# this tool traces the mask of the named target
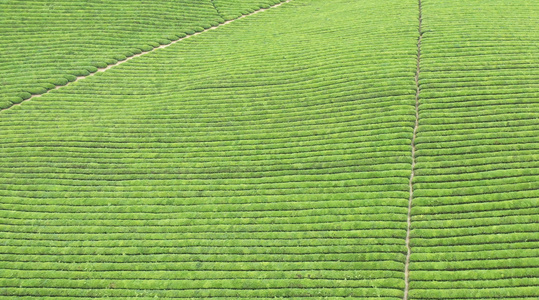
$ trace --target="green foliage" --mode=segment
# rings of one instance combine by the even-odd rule
[[[23,99],[24,100],[25,100],[31,97],[32,95],[31,93],[27,92],[20,92],[16,95],[19,97]]]
[[[3,152],[0,158],[0,258],[5,268],[0,280],[1,292],[7,297],[88,297],[285,298],[321,298],[402,299],[407,209],[411,168],[411,131],[415,120],[414,101],[415,87],[409,75],[415,70],[415,55],[408,48],[416,38],[416,10],[412,1],[391,1],[391,9],[381,14],[375,2],[315,1],[310,6],[294,2],[204,33],[61,88],[0,113]],[[215,24],[223,18],[197,16],[187,25],[174,21],[169,33],[161,22],[145,28],[147,37],[123,41],[121,48],[102,57],[93,56],[83,63],[71,65],[68,80],[97,70],[100,62],[113,63],[137,52],[150,50],[181,36],[176,32],[197,33]],[[232,2],[225,9],[225,14],[248,13],[277,1]],[[389,21],[396,30],[377,30]],[[168,2],[152,4],[152,13]],[[208,3],[183,5],[187,10]],[[364,28],[366,34],[358,34],[356,28]],[[46,78],[58,77],[51,70]],[[139,23],[152,21],[141,17]]]
[[[143,45],[139,47],[141,51],[146,52],[150,51],[155,47],[148,45]]]
[[[76,76],[77,77],[82,76],[86,76],[90,74],[90,72],[88,70],[84,69],[77,69],[79,70],[74,70],[70,72],[70,75]]]
[[[412,138],[416,119],[417,1],[294,0],[282,6],[201,34],[102,72],[97,70],[223,22],[281,2],[277,0],[131,1],[86,2],[76,0],[44,5],[35,1],[5,1],[0,4],[6,47],[1,48],[0,64],[2,68],[0,108],[5,108],[91,73],[95,75],[0,112],[0,280],[1,298],[165,298],[262,299],[291,298],[334,299],[402,299],[405,286],[406,241],[409,212],[411,217],[410,299],[536,299],[539,270],[539,205],[538,73],[536,4],[529,1],[422,1],[422,35],[419,82],[419,125],[415,142],[412,196],[409,185],[412,172]]]
[[[0,109],[2,109],[10,107],[14,104],[12,103],[19,103],[23,101],[23,99],[19,97],[12,97],[7,100],[0,100]]]
[[[65,85],[69,82],[66,78],[60,77],[58,78],[56,78],[52,80],[51,79],[51,83],[55,85],[56,86],[61,86]]]
[[[487,3],[474,1],[424,1],[423,19],[425,33],[422,42],[420,116],[417,144],[417,169],[414,180],[414,195],[412,212],[410,294],[411,299],[530,299],[538,297],[536,291],[539,259],[537,218],[539,211],[538,116],[539,106],[537,90],[539,74],[531,65],[536,65],[539,60],[532,41],[538,38],[538,28],[530,19],[539,6],[526,1],[507,2],[497,1]]]
[[[94,68],[104,68],[142,51],[148,51],[182,37],[187,33],[192,34],[225,22],[210,0],[192,2],[187,0],[151,2],[141,0],[102,2],[89,3],[85,0],[61,0],[48,3],[36,1],[19,1],[9,0],[0,2],[0,28],[2,28],[2,47],[0,47],[0,66],[3,78],[17,78],[14,80],[2,81],[0,85],[0,106],[5,109],[10,106],[7,102],[20,103],[18,94],[22,91],[34,94],[41,94],[53,88],[42,84],[65,85],[64,81],[50,80],[70,74],[78,76],[87,76],[86,70],[92,73]],[[248,7],[255,7],[252,3],[235,2],[226,4],[226,10],[236,14]],[[261,5],[275,2],[271,0],[260,0]],[[177,28],[186,28],[183,32]]]
[[[212,0],[217,10],[223,15],[226,20],[234,19],[242,15],[246,15],[256,10],[263,8],[268,8],[272,5],[274,5],[285,1],[283,0],[269,0],[265,1],[255,0]]]

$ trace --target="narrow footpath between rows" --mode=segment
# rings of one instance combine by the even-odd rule
[[[422,5],[421,0],[418,0],[418,8],[419,12],[418,19],[418,32],[419,34],[417,44],[417,65],[415,77],[416,92],[415,99],[415,122],[411,144],[412,149],[411,152],[412,159],[411,172],[409,183],[409,190],[410,192],[409,197],[407,221],[407,230],[405,244],[406,244],[407,252],[405,263],[405,271],[404,269],[405,281],[404,300],[408,300],[409,286],[409,270],[411,250],[410,242],[411,222],[411,213],[413,198],[413,181],[415,172],[416,156],[415,157],[416,147],[415,142],[417,135],[419,120],[419,98],[421,92],[419,82],[419,77],[421,70],[420,66],[421,60],[421,45],[423,36],[422,27]]]

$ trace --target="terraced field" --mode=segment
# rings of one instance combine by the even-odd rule
[[[142,52],[146,52],[180,38],[220,24],[230,19],[279,2],[279,0],[240,1],[236,0],[216,0],[214,5],[212,1],[166,0],[154,1],[134,0],[94,1],[82,0],[59,0],[55,1],[35,0],[16,1],[12,0],[0,1],[0,27],[2,31],[0,65],[2,76],[0,83],[0,109],[9,107],[31,97],[75,80],[77,76],[85,76],[107,66]]]
[[[7,1],[0,2],[0,15],[20,18],[11,24],[1,18],[3,42],[0,54],[3,108],[0,114],[0,298],[6,299],[63,298],[308,299],[535,299],[539,298],[539,7],[534,1],[344,0],[293,0],[246,17],[238,18],[280,1],[92,1]],[[142,51],[149,52],[101,72],[96,71]],[[161,49],[153,48],[196,32],[200,33]],[[45,24],[52,26],[44,33],[38,29]]]
[[[487,5],[480,1],[425,1],[423,8],[424,34],[421,52],[421,73],[420,126],[417,139],[417,160],[412,213],[411,299],[491,299],[539,299],[539,98],[539,27],[536,21],[539,14],[539,3],[527,1],[496,1]]]

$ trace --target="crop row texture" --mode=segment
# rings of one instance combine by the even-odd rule
[[[537,42],[539,38],[539,28],[536,18],[539,14],[539,5],[532,1],[453,1],[423,0],[423,35],[420,83],[420,118],[417,142],[417,169],[414,181],[414,206],[412,210],[410,299],[536,299],[539,295],[539,244],[539,164],[539,122],[539,83]]]
[[[0,285],[3,295],[17,297],[162,297],[247,299],[284,297],[321,298],[401,299],[403,295],[408,186],[411,169],[411,129],[414,123],[416,8],[414,1],[389,0],[387,10],[376,1],[312,1],[298,0],[223,26],[137,58],[1,112],[2,152],[0,159],[0,189],[2,220],[0,227],[0,261],[4,269]],[[224,19],[237,17],[236,7],[247,10],[261,1],[212,1]]]
[[[294,0],[279,7],[244,18],[145,55],[0,112],[0,298],[43,299],[74,298],[293,299],[403,299],[405,293],[406,237],[411,174],[413,178],[408,299],[537,299],[539,280],[539,67],[538,1],[421,0],[422,32],[418,33],[418,0]],[[138,1],[76,1],[2,1],[0,25],[6,28],[0,63],[4,75],[0,87],[5,107],[140,52],[279,2],[274,0]],[[420,123],[411,155],[417,99]],[[417,96],[416,83],[418,39],[421,34]]]
[[[84,76],[129,57],[155,48],[185,36],[225,22],[222,16],[218,13],[210,0],[193,1],[189,0],[162,0],[158,1],[128,0],[100,1],[72,0],[44,1],[33,0],[25,1],[7,0],[0,2],[0,26],[2,33],[0,48],[0,109],[7,108],[37,94],[42,94],[54,88],[75,80],[77,76]],[[239,1],[235,0],[219,0],[229,18],[234,18],[279,2],[278,0]]]

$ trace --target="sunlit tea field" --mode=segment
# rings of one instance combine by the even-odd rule
[[[0,0],[0,299],[88,299],[92,298],[189,299],[433,299],[466,300],[491,299],[538,300],[539,296],[539,1],[421,0],[224,0],[104,1],[94,0],[30,1]]]

